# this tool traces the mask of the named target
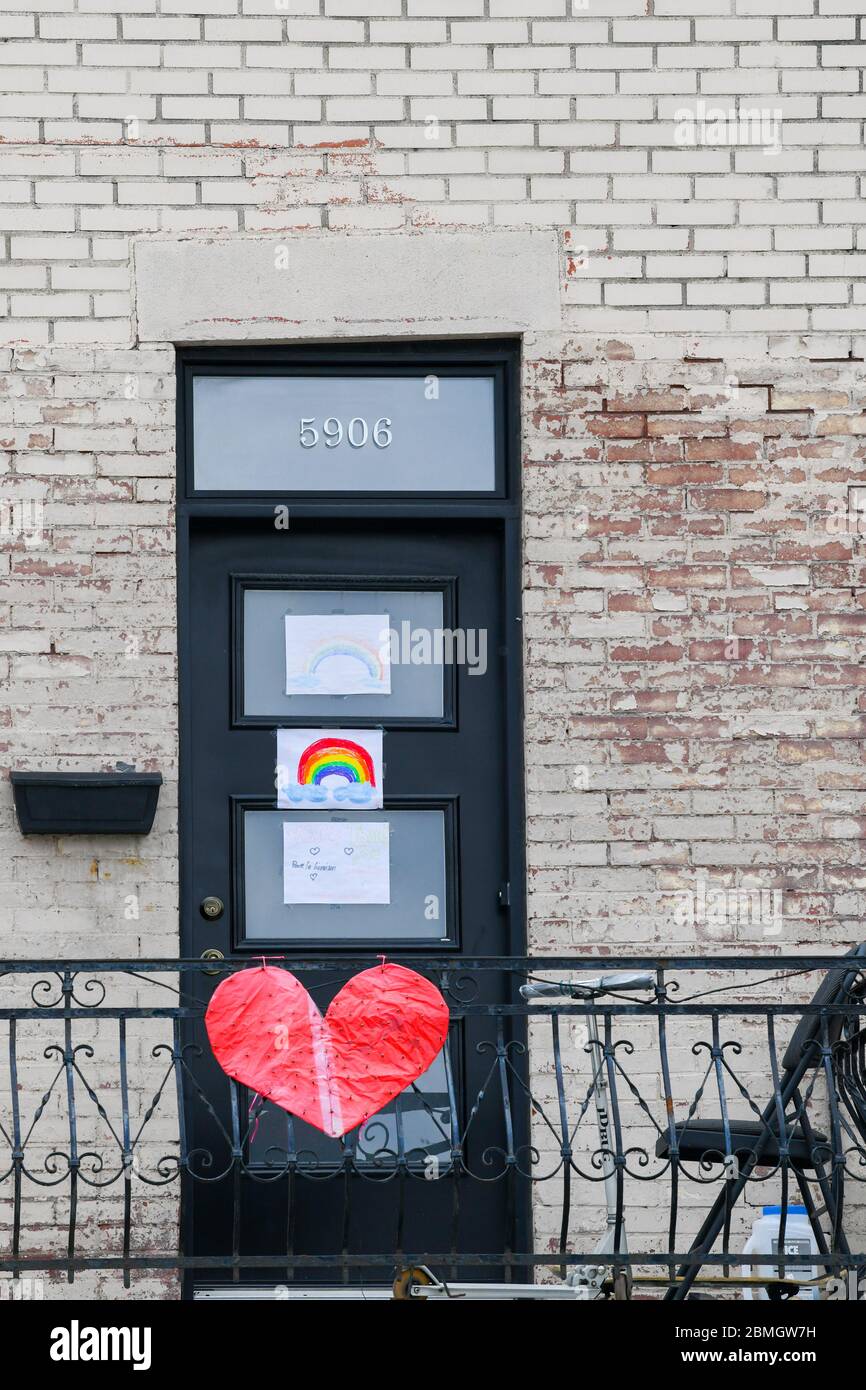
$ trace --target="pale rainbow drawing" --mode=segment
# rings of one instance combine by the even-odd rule
[[[385,667],[378,653],[373,649],[363,644],[347,639],[339,639],[322,644],[312,653],[307,661],[306,670],[309,676],[315,676],[320,665],[325,661],[334,657],[345,657],[356,660],[365,666],[372,680],[381,684],[385,678]]]

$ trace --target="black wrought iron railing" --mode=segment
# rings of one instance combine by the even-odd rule
[[[9,961],[0,968],[0,1269],[19,1276],[38,1270],[120,1269],[188,1269],[239,1280],[279,1270],[286,1279],[390,1280],[394,1268],[431,1267],[444,1277],[576,1279],[615,1286],[639,1277],[681,1298],[702,1269],[731,1281],[767,1259],[741,1254],[757,1205],[804,1203],[817,1243],[809,1258],[786,1251],[783,1216],[775,1274],[782,1288],[794,1265],[815,1264],[820,1282],[866,1266],[866,1007],[859,959],[805,955],[792,957],[400,959],[439,984],[452,1010],[450,1041],[430,1070],[381,1113],[341,1140],[330,1140],[223,1075],[210,1056],[201,1018],[213,985],[228,972],[257,967],[249,961]],[[322,1000],[371,960],[293,959],[290,966]],[[627,984],[587,998],[574,988],[612,972],[649,972],[649,986],[637,995]],[[308,1215],[327,1194],[334,1227],[324,1241],[310,1240]],[[556,997],[524,988],[547,982],[565,987]],[[365,1215],[375,1191],[378,1215],[372,1231]],[[494,1213],[493,1225],[474,1220],[480,1210]]]

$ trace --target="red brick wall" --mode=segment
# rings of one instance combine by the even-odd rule
[[[715,345],[659,337],[617,341],[572,337],[527,343],[525,374],[527,757],[532,946],[539,949],[794,949],[848,945],[861,935],[866,788],[863,639],[866,623],[858,498],[866,496],[866,379],[862,360],[830,358],[837,349],[789,340],[775,348],[734,341],[727,356]]]

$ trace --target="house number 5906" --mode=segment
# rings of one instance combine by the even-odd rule
[[[360,417],[352,417],[345,426],[337,417],[328,417],[318,426],[316,416],[300,419],[299,441],[302,447],[309,449],[315,447],[321,438],[326,448],[336,448],[345,439],[352,448],[362,448],[371,438],[374,445],[382,450],[392,444],[392,423],[390,417],[378,417],[371,427],[366,420]]]

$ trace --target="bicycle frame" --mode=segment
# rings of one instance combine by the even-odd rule
[[[597,1016],[593,1013],[587,1013],[588,1048],[593,1066],[595,1107],[606,1203],[606,1229],[596,1245],[594,1253],[600,1256],[614,1256],[628,1251],[624,1209],[621,1214],[619,1248],[616,1247],[617,1203],[617,1179],[610,1143],[609,1091],[603,1045],[599,1034]],[[567,1283],[581,1291],[585,1301],[602,1297],[604,1284],[612,1262],[604,1259],[601,1263],[580,1265],[567,1276]],[[615,1299],[628,1298],[632,1281],[628,1269],[617,1270],[614,1264],[613,1273]]]

